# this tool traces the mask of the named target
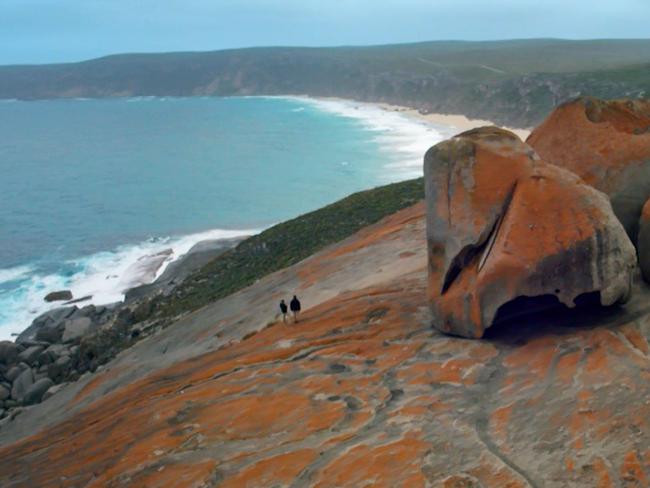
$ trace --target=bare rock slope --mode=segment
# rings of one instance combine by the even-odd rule
[[[69,386],[0,428],[0,485],[4,487],[35,486],[168,486],[173,487],[284,486],[607,487],[648,486],[650,475],[650,288],[638,282],[628,305],[604,309],[596,306],[571,311],[560,309],[492,327],[483,341],[449,337],[431,329],[428,305],[424,205],[418,204],[367,228],[351,238],[193,314],[121,354],[99,373]],[[306,308],[299,324],[284,325],[272,319],[278,300],[296,291]]]

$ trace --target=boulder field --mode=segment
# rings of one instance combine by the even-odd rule
[[[513,318],[490,329],[481,341],[452,337],[431,329],[429,313],[425,206],[420,202],[297,264],[264,278],[252,286],[200,310],[126,350],[97,373],[69,385],[0,428],[0,487],[90,486],[251,487],[265,486],[618,487],[648,486],[650,472],[650,288],[637,277],[628,304],[604,308],[592,303],[572,310],[561,307],[530,316]],[[306,307],[300,323],[284,325],[274,317],[278,300],[296,292]]]

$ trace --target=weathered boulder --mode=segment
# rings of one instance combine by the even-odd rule
[[[71,306],[69,307],[64,307],[51,310],[42,314],[33,320],[31,325],[20,334],[16,339],[16,343],[21,344],[30,343],[39,340],[37,337],[39,330],[45,327],[56,327],[73,314],[77,310],[77,306]]]
[[[13,342],[9,341],[0,341],[0,363],[7,364],[12,364],[15,362],[20,350],[19,346]]]
[[[44,350],[44,347],[40,346],[31,346],[22,351],[18,356],[18,360],[26,363],[30,365],[33,365]]]
[[[36,331],[35,338],[36,340],[51,343],[55,343],[61,340],[64,327],[64,321],[58,322],[45,324],[40,328]]]
[[[22,364],[12,366],[5,374],[6,379],[12,382],[15,380],[26,367],[22,367],[24,363],[20,363]]]
[[[585,182],[607,194],[610,198],[614,212],[625,228],[632,241],[636,243],[637,227],[642,207],[650,195],[650,100],[619,100],[605,101],[593,98],[580,98],[560,106],[527,138],[527,143],[547,162],[570,170],[582,178]]]
[[[43,299],[48,302],[59,301],[65,301],[72,300],[73,296],[70,290],[63,290],[59,291],[49,292]]]
[[[56,381],[60,379],[69,371],[72,360],[70,356],[66,355],[60,357],[54,362],[48,365],[47,373],[48,377]]]
[[[91,319],[87,317],[78,317],[70,320],[66,322],[65,327],[62,338],[64,343],[71,342],[75,341],[79,339],[90,332],[93,324]]]
[[[47,348],[45,352],[49,354],[54,360],[62,355],[66,355],[70,354],[68,345],[62,344],[53,344]]]
[[[466,132],[433,147],[425,155],[424,166],[427,215],[427,233],[429,260],[429,300],[433,314],[433,325],[444,332],[478,338],[491,326],[501,306],[520,297],[555,296],[560,302],[572,308],[580,295],[598,291],[603,306],[627,300],[636,263],[635,249],[614,214],[607,197],[570,172],[541,160],[533,150],[512,133],[492,126]]]
[[[12,399],[19,401],[23,400],[25,394],[34,382],[34,376],[33,372],[31,368],[27,368],[20,373],[17,378],[13,381],[11,395]]]
[[[36,381],[28,388],[23,397],[23,403],[26,405],[31,405],[40,402],[43,396],[54,384],[52,380],[48,378],[41,378]]]
[[[5,400],[11,397],[11,390],[4,385],[0,384],[0,402]]]

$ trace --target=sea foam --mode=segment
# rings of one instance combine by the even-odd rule
[[[122,301],[124,297],[125,286],[143,284],[154,280],[161,275],[169,264],[185,254],[198,242],[209,240],[228,239],[247,236],[257,233],[262,229],[234,230],[215,229],[183,236],[152,239],[135,245],[125,245],[111,251],[102,252],[67,262],[76,271],[69,275],[61,274],[40,274],[30,266],[22,266],[6,269],[0,269],[0,283],[21,281],[18,287],[14,288],[12,292],[0,295],[0,340],[12,339],[12,334],[18,334],[27,327],[35,317],[49,310],[62,306],[62,302],[48,303],[44,301],[44,296],[53,290],[70,289],[75,298],[93,296],[91,300],[80,302],[78,306],[90,304],[100,305]],[[147,270],[137,265],[138,261],[167,251],[164,261],[152,276],[147,275]]]
[[[438,125],[393,111],[376,104],[339,99],[322,99],[299,96],[278,97],[279,98],[290,99],[326,112],[358,120],[366,130],[377,133],[374,138],[383,152],[389,156],[390,161],[384,165],[384,170],[381,175],[386,182],[393,182],[422,176],[422,157],[428,148],[455,134],[454,128]]]

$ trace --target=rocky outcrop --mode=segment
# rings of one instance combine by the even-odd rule
[[[560,105],[528,137],[527,142],[545,161],[572,171],[586,182],[609,196],[615,213],[635,243],[638,230],[638,223],[642,207],[650,196],[650,100],[619,100],[605,101],[593,98],[580,98]]]
[[[260,487],[283,486],[318,487],[467,487],[620,488],[647,486],[650,475],[650,286],[637,281],[630,301],[623,307],[546,310],[491,328],[486,340],[470,341],[431,330],[428,308],[424,206],[420,203],[343,242],[190,315],[123,352],[100,371],[69,384],[45,402],[29,407],[0,427],[0,486],[161,486]],[[272,317],[279,298],[297,290],[305,308],[299,324],[286,326]]]
[[[500,308],[519,297],[539,297],[554,296],[562,304],[573,307],[582,295],[597,292],[604,306],[627,300],[636,263],[634,248],[614,214],[605,195],[586,184],[571,172],[542,161],[533,150],[510,132],[492,126],[467,132],[433,147],[426,154],[424,164],[429,262],[429,298],[432,310],[433,325],[441,331],[467,337],[480,338],[493,323]]]

